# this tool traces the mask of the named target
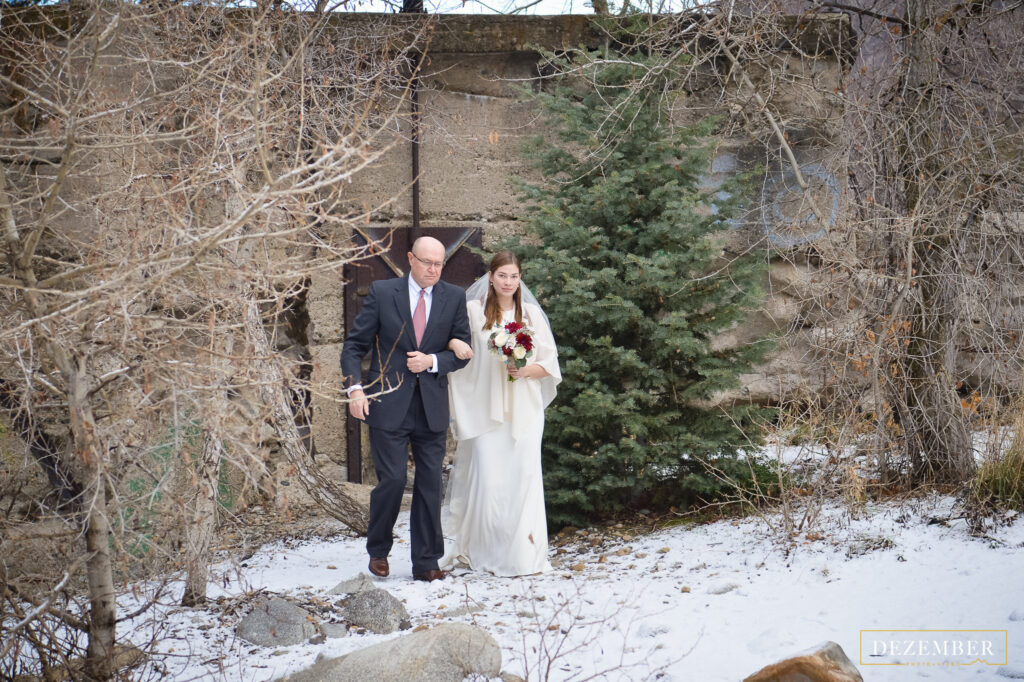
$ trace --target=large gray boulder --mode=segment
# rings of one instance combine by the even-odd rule
[[[360,591],[350,597],[343,611],[343,617],[350,623],[379,634],[389,634],[400,628],[405,629],[411,627],[409,623],[409,615],[403,604],[395,597],[383,589],[373,588]]]
[[[745,678],[743,682],[863,682],[863,678],[854,664],[850,661],[841,647],[837,643],[829,641],[803,654],[792,657],[766,667],[754,674]]]
[[[243,618],[236,627],[236,633],[238,637],[254,644],[268,647],[289,646],[305,642],[317,633],[310,613],[286,600],[279,598],[262,598],[256,604],[250,613]]]
[[[474,674],[489,678],[499,676],[501,664],[501,652],[498,644],[491,636],[479,628],[464,623],[443,623],[433,628],[416,632],[359,650],[340,658],[320,659],[311,667],[287,678],[289,682],[430,682],[462,682],[466,677]]]

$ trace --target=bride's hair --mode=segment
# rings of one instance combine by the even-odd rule
[[[497,299],[497,293],[494,289],[493,283],[489,283],[484,312],[485,321],[482,329],[487,330],[500,323],[503,315]],[[515,254],[506,249],[495,254],[490,261],[489,270],[489,279],[500,268],[506,265],[515,265],[521,276],[522,269],[519,259]],[[521,324],[523,320],[522,293],[522,287],[521,282],[513,296],[515,307],[515,320]]]

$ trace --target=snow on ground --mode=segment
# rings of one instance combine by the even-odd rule
[[[985,680],[1024,677],[1024,520],[1001,526],[984,538],[970,537],[963,521],[928,522],[954,513],[951,499],[934,497],[899,504],[871,505],[854,519],[847,508],[827,508],[814,531],[785,544],[763,519],[727,520],[700,526],[678,526],[637,537],[610,538],[607,531],[580,533],[553,558],[559,566],[550,574],[509,580],[462,570],[442,583],[412,582],[408,554],[408,514],[400,517],[389,577],[375,582],[405,602],[414,626],[442,622],[446,611],[473,604],[478,610],[448,619],[478,624],[498,640],[503,650],[503,669],[534,680],[579,680],[607,670],[607,680],[737,681],[767,665],[830,639],[839,643],[867,680]],[[227,613],[215,604],[205,610],[166,606],[134,620],[136,642],[157,636],[159,650],[170,654],[149,671],[176,680],[271,680],[306,667],[320,655],[334,657],[400,635],[353,634],[321,643],[268,650],[234,638],[233,628],[243,613]],[[367,570],[363,540],[339,536],[322,541],[280,542],[267,545],[239,565],[218,565],[210,596],[236,597],[250,590],[263,590],[313,602],[335,604],[342,598],[328,592],[341,581]],[[957,668],[873,667],[859,664],[861,629],[1008,629],[1008,666],[971,665]]]

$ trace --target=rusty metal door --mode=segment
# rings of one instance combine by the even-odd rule
[[[344,304],[345,330],[351,328],[373,281],[402,276],[408,271],[408,252],[415,237],[424,236],[434,237],[445,245],[446,259],[442,280],[466,288],[485,272],[483,261],[471,248],[481,249],[482,228],[451,227],[391,228],[356,228],[356,241],[361,245],[375,243],[381,246],[373,257],[345,265],[344,272],[345,283]],[[349,415],[346,409],[347,461],[348,481],[361,483],[363,479],[363,423]],[[369,357],[364,359],[364,370],[368,367]]]

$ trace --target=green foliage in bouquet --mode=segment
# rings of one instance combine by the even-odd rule
[[[686,127],[669,122],[668,106],[673,90],[668,76],[658,76],[659,64],[651,58],[600,53],[577,53],[571,62],[555,57],[561,72],[577,74],[560,80],[553,92],[535,95],[546,117],[548,135],[527,145],[527,159],[542,171],[544,181],[521,188],[530,204],[526,239],[509,245],[524,258],[524,274],[550,318],[559,349],[563,378],[555,403],[547,410],[543,457],[548,514],[552,524],[579,523],[623,509],[632,503],[679,505],[733,491],[715,472],[741,470],[742,449],[760,441],[761,410],[747,406],[709,407],[708,400],[721,391],[737,387],[739,374],[749,372],[771,346],[765,339],[731,346],[714,342],[761,302],[765,255],[729,253],[730,230],[743,202],[745,177],[711,190],[699,182],[710,173],[714,122],[708,119]]]

